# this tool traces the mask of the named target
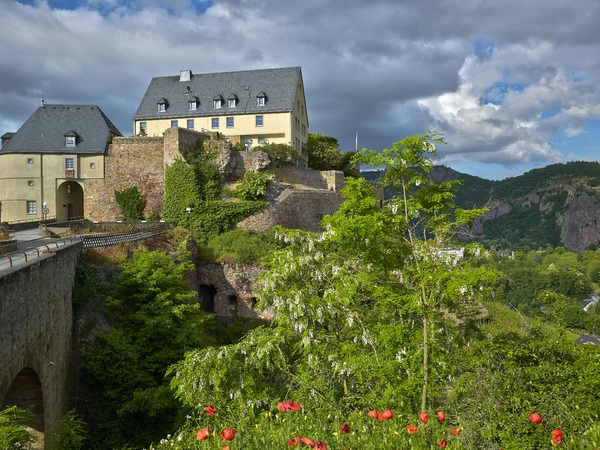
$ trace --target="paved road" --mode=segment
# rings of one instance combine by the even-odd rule
[[[52,250],[65,245],[65,241],[60,239],[41,236],[38,228],[35,228],[27,230],[19,231],[14,232],[14,236],[17,240],[17,252],[12,252],[4,255],[0,255],[0,272],[4,269],[17,266]]]

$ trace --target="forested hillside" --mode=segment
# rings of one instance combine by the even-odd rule
[[[494,181],[459,173],[447,167],[437,166],[431,172],[432,179],[438,182],[456,180],[461,180],[455,191],[455,203],[462,208],[477,208],[486,207],[490,209],[475,225],[473,231],[479,241],[491,247],[506,249],[533,249],[562,246],[572,251],[581,252],[587,248],[595,249],[600,241],[600,223],[597,219],[600,209],[600,164],[596,162],[572,162],[564,164],[556,164],[530,171],[520,176]],[[362,172],[362,176],[370,180],[376,180],[381,174],[376,172]]]

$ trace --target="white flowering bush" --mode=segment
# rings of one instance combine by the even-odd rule
[[[444,361],[458,343],[455,326],[443,312],[452,310],[463,317],[468,309],[461,307],[476,303],[493,284],[494,274],[483,269],[467,268],[465,261],[452,259],[452,264],[441,250],[449,245],[454,232],[482,211],[464,212],[451,204],[453,183],[434,184],[426,176],[432,165],[429,155],[435,150],[432,144],[442,141],[435,135],[427,133],[423,136],[409,137],[382,153],[368,152],[360,157],[372,166],[385,165],[386,174],[382,181],[396,193],[392,199],[381,205],[372,186],[363,179],[349,179],[343,192],[345,200],[337,212],[323,220],[324,231],[317,234],[280,228],[277,233],[284,247],[273,254],[259,283],[258,307],[271,311],[275,318],[270,326],[253,330],[238,344],[223,348],[203,349],[189,353],[186,359],[171,369],[173,387],[182,401],[193,408],[218,403],[235,417],[243,417],[249,401],[268,404],[293,394],[308,407],[367,408],[401,405],[408,411],[424,410],[429,400],[428,384],[446,382],[449,366]]]

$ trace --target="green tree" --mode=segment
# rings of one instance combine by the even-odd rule
[[[427,176],[433,167],[432,159],[435,155],[435,145],[444,144],[444,140],[438,133],[426,131],[423,135],[408,136],[382,152],[372,151],[365,152],[360,156],[359,161],[376,170],[386,170],[380,181],[383,187],[396,193],[387,206],[397,221],[401,230],[397,237],[409,248],[407,260],[411,262],[398,268],[403,276],[402,304],[409,305],[422,324],[422,383],[421,410],[425,412],[428,402],[432,325],[438,318],[442,308],[458,308],[460,314],[467,314],[472,304],[480,298],[485,286],[491,286],[497,276],[491,271],[479,270],[476,276],[473,270],[466,270],[461,260],[452,256],[453,239],[461,227],[468,226],[486,210],[481,209],[467,210],[458,207],[452,202],[458,181],[435,183]]]
[[[338,139],[317,133],[309,133],[305,150],[307,154],[307,161],[308,167],[318,170],[341,170],[349,174],[352,167],[351,159],[355,156],[355,152],[342,152],[339,146]]]
[[[196,292],[190,290],[186,276],[193,267],[185,250],[185,238],[176,243],[179,253],[170,255],[157,251],[138,251],[124,264],[115,286],[106,300],[106,311],[113,328],[97,334],[93,347],[86,353],[83,367],[85,384],[90,399],[84,416],[91,429],[85,448],[115,448],[127,443],[141,448],[158,436],[166,435],[181,418],[181,405],[177,402],[169,388],[169,378],[164,378],[167,367],[181,359],[187,350],[203,347],[213,342],[207,331],[212,322],[199,308]]]

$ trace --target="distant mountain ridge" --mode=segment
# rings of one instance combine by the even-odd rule
[[[502,248],[542,248],[546,246],[563,246],[569,251],[582,252],[588,248],[596,248],[600,242],[600,162],[570,162],[565,164],[554,164],[543,168],[531,170],[522,175],[499,181],[493,181],[461,173],[444,166],[435,166],[431,173],[432,180],[439,182],[461,179],[462,183],[456,193],[455,202],[463,208],[488,207],[489,211],[474,225],[472,233],[485,243]],[[361,175],[368,179],[376,179],[378,174],[365,172]]]

